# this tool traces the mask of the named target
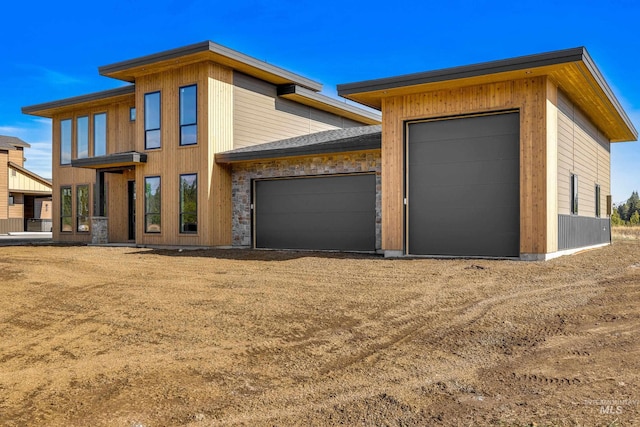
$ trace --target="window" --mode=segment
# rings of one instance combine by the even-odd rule
[[[89,155],[89,119],[86,115],[82,117],[78,117],[76,125],[76,136],[77,140],[76,153],[76,158],[80,159],[83,158],[87,158]]]
[[[571,173],[571,214],[577,215],[578,213],[578,179],[577,175]]]
[[[78,232],[89,232],[89,185],[78,185],[76,188],[76,207],[77,211],[76,224],[76,228]]]
[[[180,178],[180,233],[197,233],[197,174],[182,174]]]
[[[597,217],[601,217],[601,189],[599,184],[595,184],[595,216]]]
[[[145,108],[144,112],[145,120],[145,149],[153,149],[161,147],[161,99],[160,92],[155,92],[151,93],[145,94]]]
[[[134,107],[130,107],[130,117],[129,117],[132,122],[136,120],[136,108]]]
[[[197,143],[197,85],[190,85],[192,86],[181,87],[179,91],[180,95],[180,145],[193,145]]]
[[[150,233],[159,233],[161,230],[161,182],[160,177],[145,177],[145,232]]]
[[[73,231],[72,206],[72,192],[71,187],[61,187],[61,232],[69,232]]]
[[[67,165],[71,163],[72,132],[72,119],[65,119],[60,122],[61,129],[60,130],[60,165]]]
[[[13,206],[14,204],[14,197],[13,195],[9,195],[8,204],[9,206]]]
[[[93,156],[101,156],[106,155],[106,151],[107,117],[106,113],[100,113],[93,116],[94,121],[93,134]]]

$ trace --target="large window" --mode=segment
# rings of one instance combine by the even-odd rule
[[[60,122],[61,129],[60,130],[60,165],[66,165],[71,163],[72,137],[72,119],[65,119]]]
[[[577,215],[578,213],[578,179],[577,175],[573,174],[571,174],[571,180],[570,184],[571,190],[571,214]]]
[[[78,117],[76,127],[76,136],[77,140],[76,153],[76,158],[80,159],[83,158],[87,158],[89,155],[89,119],[86,115],[82,117]]]
[[[73,222],[72,199],[72,191],[71,187],[61,187],[61,232],[69,232],[73,231]]]
[[[601,188],[599,184],[595,184],[595,213],[596,217],[601,217]]]
[[[197,85],[190,85],[192,86],[181,87],[179,91],[180,95],[180,145],[193,145],[197,143]]]
[[[94,121],[93,126],[93,156],[101,156],[106,154],[107,128],[107,117],[106,113],[100,113],[93,116]]]
[[[145,177],[145,232],[150,233],[161,233],[161,178],[157,176],[155,177]]]
[[[180,178],[180,233],[197,233],[197,174],[182,174]]]
[[[145,149],[153,149],[161,147],[161,96],[160,92],[154,92],[145,94],[144,116],[145,124]]]
[[[79,232],[89,232],[89,185],[78,185],[76,188],[76,209],[77,213],[76,220],[76,230]]]

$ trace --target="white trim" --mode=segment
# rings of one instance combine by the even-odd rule
[[[530,254],[524,253],[520,255],[520,260],[525,261],[545,261],[567,255],[572,255],[576,254],[590,250],[604,247],[609,245],[612,243],[603,243],[590,246],[568,249],[551,253],[543,254]]]

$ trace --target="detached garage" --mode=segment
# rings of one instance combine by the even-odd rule
[[[338,95],[382,111],[382,250],[386,256],[422,255],[510,257],[525,260],[541,260],[610,243],[609,210],[600,210],[599,206],[608,206],[610,190],[610,143],[637,140],[637,131],[586,50],[580,47],[570,49],[472,65],[339,85]]]

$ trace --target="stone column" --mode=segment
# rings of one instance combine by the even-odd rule
[[[92,244],[104,244],[108,243],[108,218],[103,216],[92,216],[91,219],[91,228]]]

